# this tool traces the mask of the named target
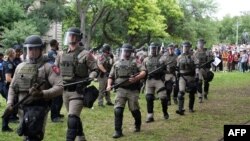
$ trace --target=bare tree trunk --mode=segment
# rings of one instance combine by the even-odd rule
[[[83,5],[83,1],[82,4],[80,0],[76,0],[76,4],[77,8],[80,18],[81,23],[80,25],[80,29],[83,35],[83,37],[81,41],[86,48],[90,47],[89,46],[89,42],[86,42],[86,40],[88,37],[86,33],[87,33],[86,30],[86,17],[87,11],[89,7],[90,1],[87,1],[85,6],[81,6]]]

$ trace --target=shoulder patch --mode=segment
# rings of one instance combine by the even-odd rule
[[[104,60],[104,56],[101,55],[99,58],[99,61],[103,61]]]
[[[52,68],[53,72],[55,72],[58,76],[60,73],[60,68],[55,65],[53,65]]]

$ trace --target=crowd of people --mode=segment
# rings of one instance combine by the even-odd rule
[[[104,97],[108,106],[114,106],[114,131],[113,138],[119,138],[123,136],[122,125],[123,127],[124,110],[126,103],[134,119],[134,132],[140,132],[142,123],[140,105],[139,100],[140,93],[144,93],[146,102],[147,114],[145,122],[149,124],[158,119],[154,115],[155,112],[161,112],[154,109],[154,102],[160,102],[162,115],[165,120],[169,120],[168,106],[172,104],[172,100],[177,107],[176,114],[181,115],[185,115],[185,110],[184,106],[185,98],[184,94],[189,93],[189,104],[188,108],[190,113],[194,113],[195,93],[198,93],[199,103],[203,103],[204,99],[208,99],[209,87],[209,83],[213,78],[213,74],[210,70],[215,57],[211,51],[205,48],[206,41],[203,39],[199,39],[196,45],[197,49],[193,51],[191,42],[187,41],[183,42],[180,47],[172,43],[165,46],[155,42],[150,43],[149,47],[144,47],[136,50],[131,44],[125,43],[113,53],[112,48],[109,44],[104,44],[98,52],[87,50],[80,44],[82,38],[82,34],[79,28],[72,27],[67,30],[64,43],[68,47],[60,52],[58,49],[59,43],[54,39],[50,41],[51,50],[45,55],[43,53],[45,46],[40,37],[36,35],[28,36],[22,46],[10,48],[6,52],[7,59],[3,60],[3,54],[0,54],[1,88],[1,93],[7,102],[6,112],[12,113],[4,116],[2,124],[2,131],[14,131],[9,127],[8,123],[12,115],[19,118],[20,126],[18,129],[18,134],[24,137],[24,141],[39,141],[43,140],[45,131],[46,119],[50,109],[52,122],[62,122],[63,115],[59,114],[64,102],[67,112],[67,125],[66,140],[69,141],[85,141],[86,137],[83,130],[81,115],[83,107],[91,108],[96,99],[100,108],[105,108]],[[88,87],[95,78],[99,84],[99,94],[95,97],[95,88],[91,89]],[[111,99],[110,92],[113,89],[116,95],[113,103]],[[14,107],[20,101],[22,102],[16,110]]]
[[[250,65],[250,54],[249,50],[250,46],[248,45],[243,44],[243,45],[236,46],[234,45],[216,45],[212,48],[214,56],[222,60],[222,62],[217,66],[212,65],[212,70],[215,71],[221,71],[226,72],[239,71],[245,73],[243,72],[249,71]]]

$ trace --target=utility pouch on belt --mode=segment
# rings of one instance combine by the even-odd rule
[[[83,104],[85,107],[92,108],[93,105],[99,94],[99,93],[98,89],[94,86],[93,85],[86,88],[85,89],[83,95],[84,95]]]
[[[25,106],[24,108],[23,106],[24,114],[23,119],[20,123],[20,125],[17,131],[18,135],[20,136],[24,135],[25,136],[34,137],[38,138],[43,139],[43,126],[45,118],[47,107],[39,106]]]

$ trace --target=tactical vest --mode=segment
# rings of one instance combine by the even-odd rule
[[[110,62],[111,59],[109,57],[105,57],[104,55],[105,60],[103,64],[104,68],[108,71],[106,72],[110,72],[110,71],[112,67],[111,63]]]
[[[124,59],[120,60],[116,66],[115,67],[116,72],[115,73],[115,77],[118,78],[129,78],[130,76],[135,74],[136,72],[137,74],[137,68],[136,63],[131,60],[122,60]]]
[[[84,54],[85,52],[83,50],[79,49],[71,53],[64,52],[61,58],[60,63],[60,67],[62,76],[64,81],[73,81],[77,79],[78,78],[83,78],[88,76],[88,69],[85,58],[84,58],[86,54]]]
[[[197,51],[196,54],[197,59],[199,60],[199,64],[201,65],[207,62],[208,60],[207,59],[207,55],[205,51]]]
[[[127,79],[132,75],[136,75],[134,74],[138,73],[137,64],[136,66],[136,61],[132,59],[128,60],[125,60],[121,59],[115,67],[115,83],[117,84],[122,82],[126,79]],[[134,90],[137,89],[138,84],[136,83],[131,84],[128,82],[125,83],[120,86],[121,87],[128,89]]]
[[[171,55],[167,55],[166,62],[167,64],[168,62],[170,63],[166,65],[168,66],[166,66],[167,68],[166,69],[168,74],[169,73],[175,73],[175,69],[177,62],[177,55],[173,55],[175,54]]]
[[[179,62],[179,68],[181,73],[183,72],[187,73],[185,72],[191,72],[195,71],[195,66],[194,61],[191,57],[190,55],[181,55],[179,59],[178,58]]]
[[[158,55],[157,57],[148,57],[148,59],[146,63],[147,71],[150,72],[156,69],[160,66],[159,59]]]
[[[37,83],[38,73],[38,64],[32,64],[26,63],[17,71],[16,75],[15,73],[17,80],[16,78],[16,83],[14,85],[16,91],[21,92],[28,92],[30,88],[31,88],[34,83]]]

